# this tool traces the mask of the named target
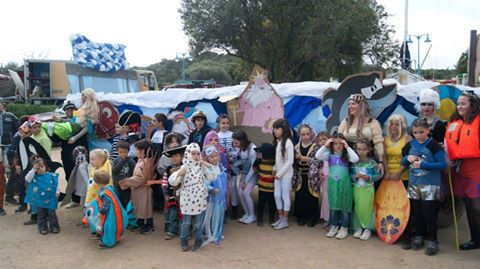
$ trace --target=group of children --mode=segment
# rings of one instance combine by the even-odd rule
[[[176,133],[168,134],[165,130],[166,117],[162,114],[155,115],[155,131],[151,137],[133,142],[128,138],[129,129],[124,126],[117,126],[117,136],[110,151],[98,149],[88,152],[84,147],[77,147],[74,151],[75,168],[67,188],[67,197],[73,192],[80,197],[85,210],[82,216],[85,224],[89,225],[92,233],[99,238],[101,247],[113,247],[126,228],[145,234],[154,231],[153,214],[154,200],[162,196],[165,221],[165,239],[170,240],[179,234],[182,252],[189,250],[190,231],[193,231],[194,243],[191,249],[195,251],[211,241],[218,245],[222,239],[226,213],[230,210],[232,219],[237,219],[239,202],[245,213],[238,221],[245,224],[256,222],[258,226],[263,226],[264,208],[268,205],[269,224],[275,229],[280,230],[289,227],[288,217],[291,210],[290,191],[296,191],[294,210],[299,225],[315,226],[319,218],[325,220],[326,236],[344,240],[349,234],[349,228],[354,231],[353,236],[367,241],[374,230],[374,183],[382,178],[377,160],[371,154],[372,150],[370,141],[360,139],[351,147],[341,133],[330,136],[326,131],[316,135],[309,125],[301,125],[298,130],[300,142],[294,147],[291,128],[286,120],[280,119],[273,123],[273,143],[263,143],[257,148],[243,131],[230,132],[228,115],[221,115],[217,120],[217,130],[210,130],[206,125],[206,115],[197,111],[192,120],[196,128],[187,139]],[[401,165],[411,168],[407,193],[411,201],[416,236],[412,244],[416,248],[421,248],[426,241],[428,255],[434,255],[438,250],[436,226],[441,179],[440,171],[447,167],[442,148],[429,137],[429,125],[424,119],[417,119],[412,126],[413,139],[403,147]],[[37,156],[30,161],[31,169],[24,177],[29,184],[25,201],[38,216],[38,229],[41,234],[58,233],[60,228],[56,214],[58,191],[58,176],[49,171],[47,162]],[[258,203],[255,211],[252,190],[258,185]],[[152,189],[157,186],[162,190],[156,194]],[[321,207],[317,204],[321,197]]]

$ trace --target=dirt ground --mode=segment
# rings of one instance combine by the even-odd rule
[[[29,217],[26,213],[14,215],[14,206],[6,205],[7,216],[0,217],[0,268],[129,268],[163,268],[170,266],[177,268],[311,268],[428,268],[480,268],[480,250],[465,252],[456,252],[453,227],[439,230],[440,252],[435,258],[424,255],[422,251],[404,251],[397,245],[387,245],[375,237],[365,242],[349,237],[343,240],[325,238],[325,231],[320,224],[312,228],[297,226],[292,217],[289,229],[276,231],[267,226],[246,225],[229,220],[225,226],[224,239],[219,246],[212,244],[196,252],[180,252],[179,238],[169,241],[164,240],[162,215],[156,213],[155,220],[156,231],[148,235],[142,235],[136,232],[126,231],[120,243],[112,249],[98,249],[95,240],[90,239],[88,230],[78,226],[82,213],[79,208],[69,209],[62,208],[57,211],[62,231],[58,234],[39,235],[36,226],[24,226],[23,222]],[[462,218],[459,224],[460,242],[466,241],[469,237],[466,219]],[[54,156],[58,157],[58,150],[54,150]]]

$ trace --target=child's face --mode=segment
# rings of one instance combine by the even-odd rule
[[[201,160],[201,156],[199,151],[192,151],[192,159],[195,161],[199,161]]]
[[[219,141],[218,137],[213,137],[209,139],[208,144],[209,144],[216,147],[218,145]]]
[[[39,124],[33,124],[31,128],[31,133],[34,135],[38,135],[40,133],[41,129],[41,125]]]
[[[229,120],[228,118],[222,118],[219,123],[219,127],[220,131],[224,132],[228,131],[229,127],[230,127]]]
[[[157,120],[155,117],[152,122],[153,125],[157,128],[164,128],[163,123],[164,122],[158,121]]]
[[[91,163],[92,167],[99,168],[103,165],[105,161],[104,158],[103,158],[99,156],[94,155],[90,155],[90,165]]]
[[[170,157],[170,159],[173,165],[178,166],[182,164],[183,156],[183,154],[179,153],[175,154]]]
[[[324,136],[319,136],[318,139],[317,144],[318,142],[318,146],[322,146],[325,145],[325,144],[328,139],[328,137]]]
[[[169,144],[168,147],[171,148],[179,147],[180,145],[176,138],[173,138]]]
[[[311,141],[311,132],[309,128],[302,128],[300,131],[300,137],[302,141],[303,142],[307,143]]]
[[[358,155],[361,159],[364,159],[368,157],[369,149],[368,151],[368,146],[364,143],[357,143],[356,147],[356,151]]]
[[[274,135],[277,139],[280,139],[282,137],[283,133],[283,129],[281,128],[275,128],[273,129]]]
[[[194,122],[195,125],[197,130],[199,130],[204,127],[205,123],[205,119],[201,118],[196,118]]]
[[[36,173],[39,174],[43,174],[47,172],[46,169],[45,165],[40,164],[36,164],[35,166],[36,170]]]
[[[219,161],[220,158],[218,153],[214,152],[216,153],[214,153],[207,157],[207,162],[209,162],[209,163],[214,165],[218,165]]]
[[[232,146],[236,148],[240,148],[240,144],[241,144],[239,140],[235,139],[232,139]]]
[[[124,136],[128,135],[128,133],[130,130],[131,129],[127,126],[121,126],[117,124],[116,125],[116,133],[120,135]]]
[[[143,159],[145,155],[145,154],[144,150],[143,150],[136,148],[136,157],[139,159]]]
[[[343,152],[344,148],[343,140],[338,138],[336,138],[333,143],[333,150],[335,153],[339,153]]]
[[[428,139],[429,131],[431,131],[427,128],[419,127],[413,127],[412,129],[412,133],[415,139],[421,143],[422,143]]]
[[[117,150],[118,154],[121,159],[126,159],[128,155],[129,150],[122,148],[118,148]]]

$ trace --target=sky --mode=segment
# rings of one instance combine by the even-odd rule
[[[38,58],[71,60],[72,54],[69,35],[79,33],[96,42],[119,43],[126,45],[125,53],[130,66],[146,66],[167,59],[174,59],[177,53],[188,52],[188,39],[183,31],[179,12],[181,0],[165,0],[155,1],[139,0],[131,1],[121,0],[115,1],[85,0],[80,2],[43,0],[25,0],[21,1],[3,1],[1,13],[2,25],[0,31],[0,64],[11,62],[21,63],[23,58]],[[422,61],[430,45],[432,46],[423,68],[453,68],[462,52],[468,48],[469,42],[470,30],[475,29],[480,30],[480,17],[478,13],[480,6],[480,0],[409,0],[408,29],[409,34],[430,34],[431,43],[420,42],[420,55]],[[396,30],[395,39],[403,40],[404,28],[405,0],[377,0],[392,15],[388,20]],[[412,59],[417,60],[417,40],[411,45]]]

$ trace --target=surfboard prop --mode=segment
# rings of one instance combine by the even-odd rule
[[[398,240],[404,231],[408,223],[410,212],[410,204],[405,187],[401,180],[396,180],[384,179],[375,194],[375,206],[376,210],[375,217],[375,228],[380,239],[388,244],[393,244]]]

